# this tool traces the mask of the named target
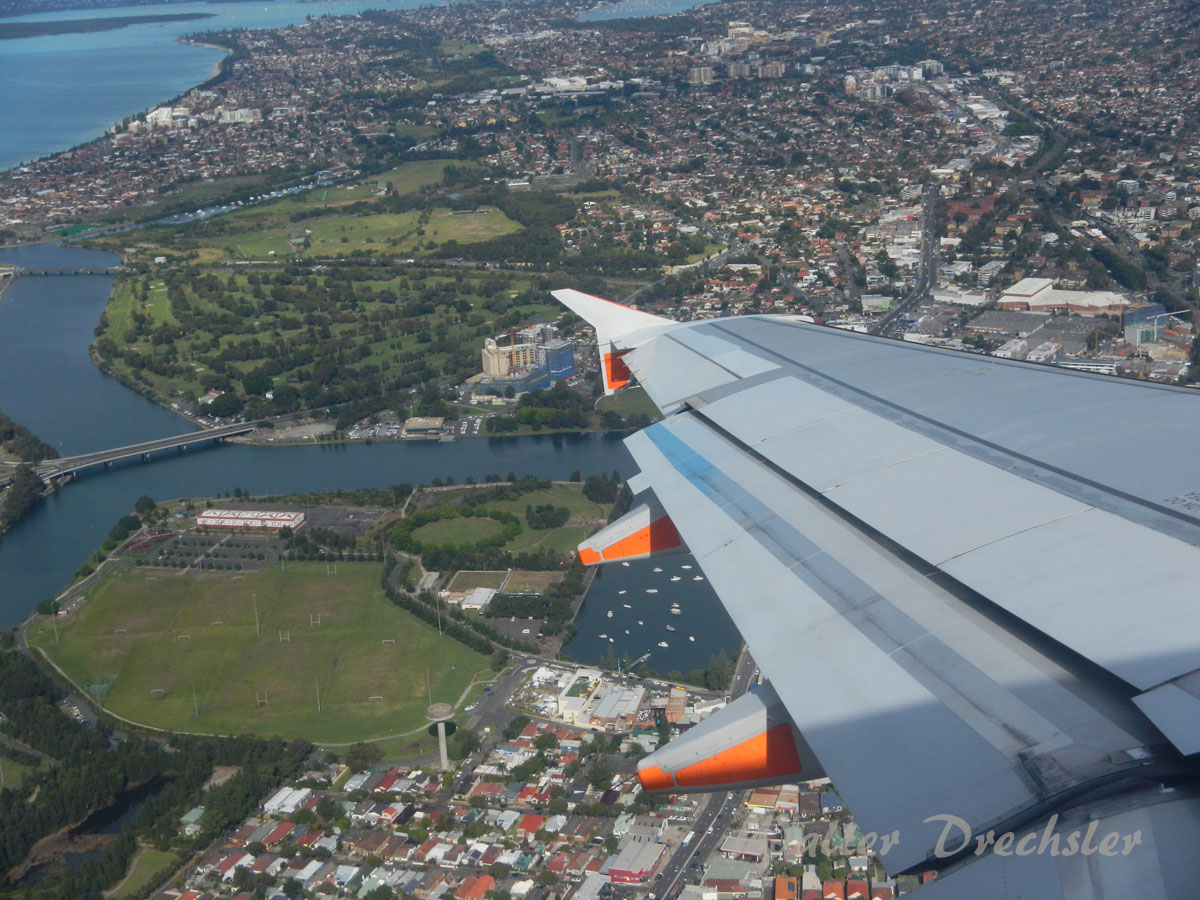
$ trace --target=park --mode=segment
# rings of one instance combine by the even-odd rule
[[[253,734],[343,743],[408,733],[422,728],[429,699],[457,704],[476,676],[488,678],[488,660],[389,603],[381,587],[379,563],[288,562],[254,574],[227,572],[182,575],[121,564],[89,591],[88,599],[72,614],[42,620],[31,628],[28,640],[109,713],[133,723],[163,730],[212,734]]]

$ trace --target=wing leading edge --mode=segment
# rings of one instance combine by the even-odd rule
[[[668,418],[626,441],[641,471],[632,485],[647,490],[701,565],[778,696],[776,718],[728,707],[709,730],[695,729],[641,763],[647,789],[701,789],[830,775],[865,831],[897,838],[874,850],[890,871],[943,868],[942,889],[971,890],[978,896],[1100,896],[1131,873],[1164,898],[1200,873],[1196,864],[1180,866],[1176,834],[1197,834],[1198,810],[1187,789],[1197,769],[1184,754],[1198,729],[1162,725],[1199,696],[1200,638],[1178,625],[1183,581],[1200,560],[1200,523],[1159,500],[1098,482],[1095,454],[1080,459],[1085,477],[1072,472],[1068,440],[1039,437],[1045,411],[1003,390],[1011,377],[1023,391],[1032,367],[995,367],[996,360],[938,352],[800,325],[791,317],[750,317],[683,324],[635,319],[605,337]],[[946,853],[946,816],[985,836],[1043,827],[1055,823],[1139,824],[1144,843],[1117,863],[1050,853],[1024,865],[985,843],[981,853]],[[1062,373],[1047,368],[1033,377],[1102,414],[1110,386],[1090,377],[1057,385]],[[1173,414],[1196,398],[1174,391],[1146,395]],[[998,424],[979,413],[1000,387],[997,405],[1012,419]],[[923,393],[902,394],[906,383],[930,387],[949,381],[940,402]],[[1004,884],[1026,886],[1011,895],[990,890],[994,871]],[[1151,575],[1121,554],[1125,547],[1147,562]],[[721,758],[750,764],[722,768]]]

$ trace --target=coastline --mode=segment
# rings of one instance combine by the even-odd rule
[[[174,43],[218,50],[225,54],[213,64],[204,80],[188,90],[193,90],[208,81],[220,75],[222,63],[234,52],[230,48],[218,44],[185,38],[178,38]]]

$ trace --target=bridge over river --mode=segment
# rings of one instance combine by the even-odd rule
[[[85,469],[98,466],[109,467],[114,463],[127,459],[140,458],[147,461],[156,453],[171,450],[183,451],[192,446],[210,442],[219,442],[227,438],[251,432],[258,426],[254,423],[237,423],[96,452],[42,461],[33,468],[44,481],[50,481],[74,475]],[[0,473],[0,487],[7,487],[12,479],[12,470]]]

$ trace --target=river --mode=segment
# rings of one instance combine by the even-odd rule
[[[214,495],[240,487],[256,495],[425,482],[452,475],[458,480],[511,471],[565,480],[571,471],[631,473],[632,462],[618,437],[590,435],[471,439],[447,443],[362,443],[284,448],[231,445],[118,466],[114,470],[85,475],[44,501],[0,541],[0,628],[22,621],[39,599],[57,594],[138,496],[146,494],[157,499]],[[31,276],[18,279],[0,302],[0,408],[67,455],[117,446],[190,430],[187,422],[100,372],[89,359],[87,347],[112,285],[110,276]],[[597,662],[609,648],[632,659],[650,649],[650,666],[662,673],[699,667],[720,647],[736,653],[737,635],[706,582],[670,582],[649,563],[610,571],[595,582],[578,620],[579,633],[566,652],[583,661]],[[117,261],[110,254],[48,244],[0,251],[0,264],[15,263],[32,268],[78,265],[108,266]],[[609,628],[608,610],[625,615],[625,601],[638,611],[632,622]],[[679,599],[685,614],[677,619],[667,613],[671,599]],[[655,585],[662,591],[658,597],[644,592]],[[675,635],[664,631],[667,623],[678,626]]]
[[[571,471],[632,473],[632,462],[617,437],[592,435],[464,440],[447,444],[380,443],[288,448],[225,446],[86,475],[49,498],[0,541],[0,628],[23,620],[40,599],[57,594],[137,497],[212,496],[239,487],[256,494],[377,486],[510,472],[565,479]],[[171,3],[169,12],[215,13],[205,20],[137,25],[111,31],[0,41],[0,119],[22,127],[0,129],[0,169],[97,137],[109,124],[176,95],[205,78],[221,51],[176,43],[179,36],[204,29],[278,27],[301,22],[310,15],[344,14],[368,8],[400,9],[421,6],[425,0],[332,0],[320,3],[276,0],[264,3]],[[189,430],[187,422],[96,370],[86,351],[112,285],[108,276],[41,276],[20,278],[0,300],[0,408],[67,455],[122,445]],[[736,652],[739,637],[706,582],[672,582],[648,563],[607,573],[594,583],[578,619],[579,633],[566,651],[579,660],[595,662],[609,650],[631,659],[651,650],[650,666],[663,673],[700,667],[717,648]],[[0,262],[35,268],[113,265],[117,260],[109,254],[49,244],[0,251]],[[675,13],[705,0],[629,0],[598,15]],[[7,22],[156,14],[162,6],[17,16]],[[610,629],[607,611],[624,612],[623,601],[635,606],[646,626]],[[684,614],[675,621],[654,597],[680,599]],[[665,632],[665,624],[677,624],[677,633]],[[657,584],[661,595],[644,593]]]

